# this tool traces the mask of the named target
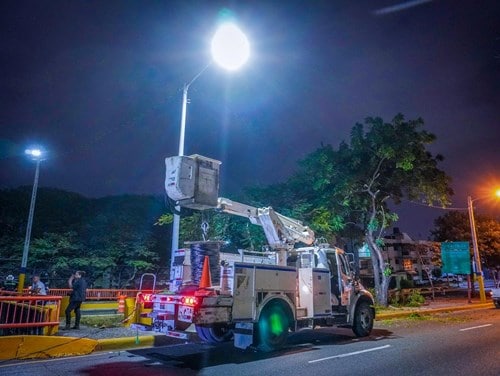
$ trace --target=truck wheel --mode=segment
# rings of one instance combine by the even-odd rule
[[[500,300],[495,300],[494,303],[495,307],[498,309],[500,309]]]
[[[272,304],[264,309],[259,319],[257,331],[257,346],[260,351],[267,352],[276,350],[282,347],[287,341],[290,323],[289,317],[281,304]]]
[[[363,337],[368,336],[371,332],[373,325],[374,320],[373,311],[369,303],[365,301],[361,301],[358,305],[355,312],[353,326],[352,330],[357,337]]]
[[[220,325],[216,325],[209,327],[195,325],[196,331],[200,339],[210,344],[216,344],[228,341],[233,337],[233,333],[231,329],[226,325],[218,324]]]

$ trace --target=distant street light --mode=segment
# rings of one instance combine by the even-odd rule
[[[475,267],[474,271],[478,280],[479,285],[480,297],[481,302],[486,302],[486,297],[484,285],[484,279],[483,275],[481,261],[478,246],[475,219],[474,215],[473,202],[482,199],[492,196],[479,197],[479,198],[472,199],[471,196],[468,196],[468,211],[471,229],[471,233],[473,248]],[[500,197],[500,188],[495,192],[495,196]]]
[[[43,159],[43,151],[40,149],[25,149],[25,154],[29,156],[32,160],[36,161],[36,167],[30,206],[27,226],[22,259],[17,289],[18,293],[22,293],[24,287],[27,263],[30,241],[33,218],[35,206],[37,191],[39,177],[40,163]]]
[[[211,47],[212,59],[223,68],[230,71],[235,71],[245,64],[249,57],[250,53],[250,48],[249,43],[244,33],[233,23],[223,23],[218,28],[212,39]],[[211,64],[211,62],[197,74],[183,87],[183,94],[178,156],[184,156],[185,131],[188,97],[188,91],[190,87],[203,73]],[[171,252],[170,281],[173,282],[174,252],[179,248],[180,218],[180,206],[175,206],[173,222]]]

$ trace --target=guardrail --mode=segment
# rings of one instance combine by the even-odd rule
[[[119,296],[132,297],[136,297],[138,292],[149,293],[153,293],[153,290],[122,289],[86,289],[86,300],[119,300]],[[69,296],[73,289],[49,289],[48,294],[50,296]],[[24,289],[23,292],[25,295],[29,295],[29,289]]]
[[[466,292],[466,290],[459,288],[447,286],[440,285],[432,287],[434,288],[429,287],[413,288],[397,289],[389,290],[389,299],[396,299],[396,301],[403,302],[407,300],[413,293],[417,293],[423,296],[433,295],[432,294],[444,296],[447,294],[459,292]]]
[[[0,335],[10,335],[31,334],[40,335],[44,334],[49,335],[54,333],[59,323],[59,315],[62,296],[19,296],[13,295],[11,296],[0,296]]]

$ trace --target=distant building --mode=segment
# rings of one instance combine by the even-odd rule
[[[432,265],[433,251],[435,243],[430,241],[414,240],[407,234],[399,230],[399,228],[395,227],[392,234],[384,236],[383,256],[385,261],[392,270],[393,274],[403,274],[411,275],[415,281],[427,280],[426,268],[431,273],[435,266]],[[359,250],[360,264],[360,275],[366,278],[373,277],[373,269],[370,252],[366,245]]]

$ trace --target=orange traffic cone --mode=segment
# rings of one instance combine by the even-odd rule
[[[199,288],[210,288],[211,286],[211,277],[210,272],[209,257],[205,255],[201,278],[200,281]]]
[[[125,300],[126,296],[124,295],[119,295],[119,299],[118,310],[119,313],[124,313],[125,309]]]

